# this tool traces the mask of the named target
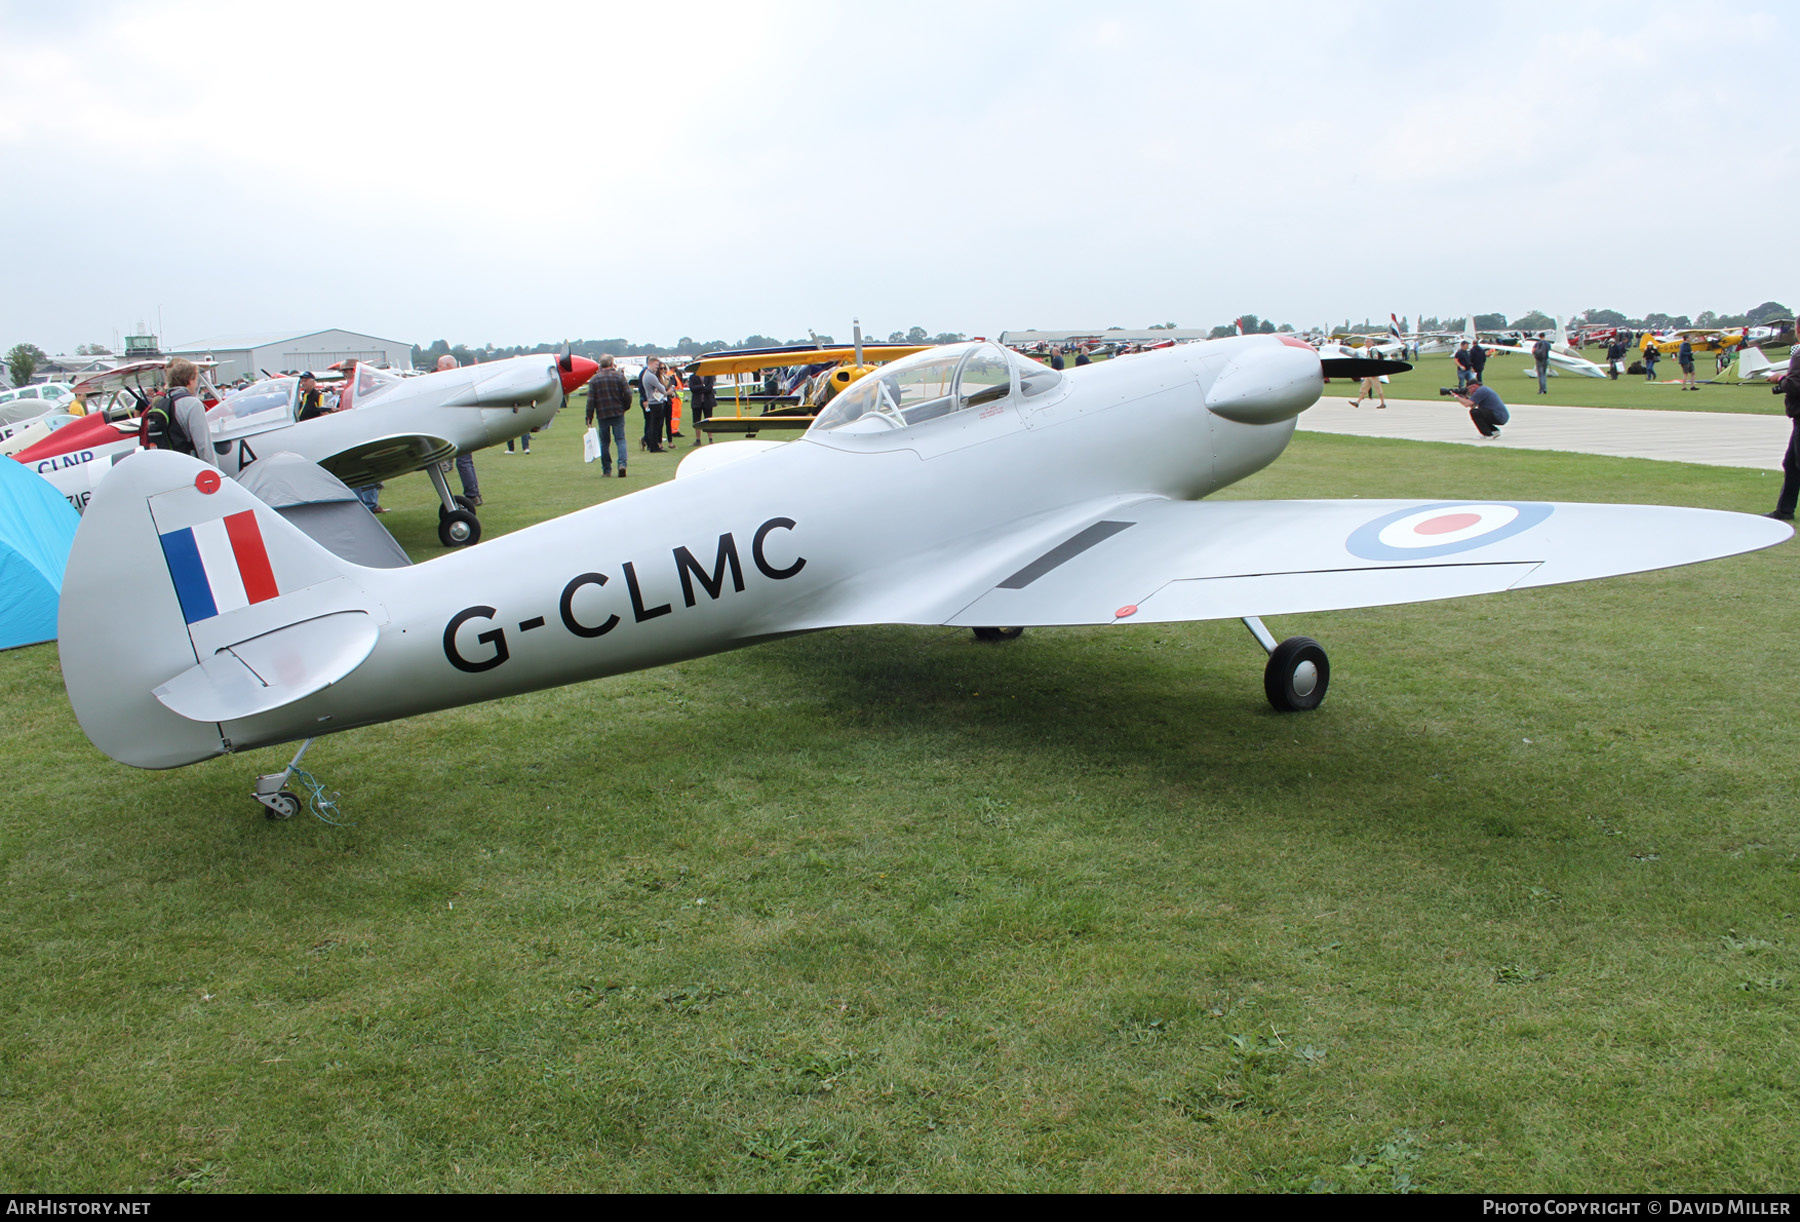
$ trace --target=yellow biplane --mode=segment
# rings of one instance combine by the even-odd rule
[[[884,363],[925,350],[929,345],[883,343],[863,344],[858,324],[854,344],[846,346],[800,345],[713,353],[688,363],[681,372],[690,380],[697,376],[732,377],[733,383],[726,392],[719,392],[713,417],[695,426],[710,433],[741,433],[750,438],[764,429],[804,429],[812,423],[820,409],[843,390]],[[762,388],[745,393],[744,375],[784,370],[786,375],[760,384]]]

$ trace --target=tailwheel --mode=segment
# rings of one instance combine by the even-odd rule
[[[478,542],[481,536],[481,524],[473,512],[466,509],[459,509],[442,515],[438,530],[440,541],[446,547],[459,547],[470,546]]]
[[[1330,668],[1326,653],[1316,640],[1306,637],[1292,637],[1283,641],[1270,652],[1265,671],[1265,691],[1270,704],[1278,711],[1286,712],[1312,710],[1322,702],[1329,686]]]
[[[1024,632],[1024,627],[977,627],[972,629],[975,639],[982,642],[998,642],[1009,641],[1019,638]]]
[[[299,798],[292,792],[284,789],[272,794],[255,794],[256,799],[264,808],[265,818],[275,822],[290,819],[298,814],[301,808]]]

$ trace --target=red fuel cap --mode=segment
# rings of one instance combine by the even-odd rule
[[[218,471],[209,468],[196,475],[194,483],[196,488],[203,494],[211,494],[216,492],[222,484]]]
[[[1124,618],[1135,614],[1138,610],[1137,605],[1128,605],[1120,608],[1115,612],[1115,618]]]

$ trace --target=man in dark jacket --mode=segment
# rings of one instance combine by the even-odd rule
[[[709,432],[700,427],[702,423],[711,420],[717,405],[716,376],[696,374],[689,379],[690,399],[689,403],[695,434],[692,446],[698,446],[709,439]]]
[[[631,403],[631,391],[623,373],[617,369],[612,354],[603,354],[600,359],[598,370],[588,384],[586,419],[589,426],[598,428],[603,477],[611,475],[612,447],[616,443],[618,458],[618,476],[625,479],[627,466],[624,416]]]
[[[1540,333],[1532,349],[1539,386],[1539,395],[1547,394],[1547,379],[1549,359],[1552,351],[1552,345],[1545,334]]]
[[[1484,382],[1485,367],[1488,357],[1488,352],[1477,339],[1471,347],[1469,353],[1470,366],[1472,370],[1471,382]]]
[[[1461,342],[1453,357],[1458,376],[1458,390],[1465,388],[1473,372],[1472,368],[1468,341]]]
[[[1784,479],[1775,510],[1766,516],[1779,520],[1792,521],[1800,498],[1800,375],[1790,363],[1790,372],[1775,384],[1772,392],[1785,395],[1785,411],[1792,423],[1790,438],[1782,464]]]
[[[1455,396],[1462,405],[1469,408],[1471,420],[1485,439],[1492,440],[1501,437],[1501,426],[1509,422],[1509,411],[1496,392],[1482,384],[1478,378],[1472,378],[1467,389]]]

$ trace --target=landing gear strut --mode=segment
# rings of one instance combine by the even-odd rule
[[[438,535],[444,547],[470,546],[478,542],[481,536],[481,526],[472,504],[467,498],[452,495],[445,475],[437,463],[431,463],[426,469],[440,500]]]
[[[253,796],[265,809],[265,818],[272,820],[287,820],[299,813],[301,806],[299,797],[285,787],[311,743],[310,737],[301,746],[287,767],[279,773],[259,775]]]
[[[1307,637],[1293,637],[1278,643],[1258,617],[1245,617],[1244,624],[1269,655],[1264,678],[1266,696],[1273,707],[1280,712],[1304,711],[1316,708],[1323,701],[1329,685],[1330,667],[1327,655],[1317,641]]]

